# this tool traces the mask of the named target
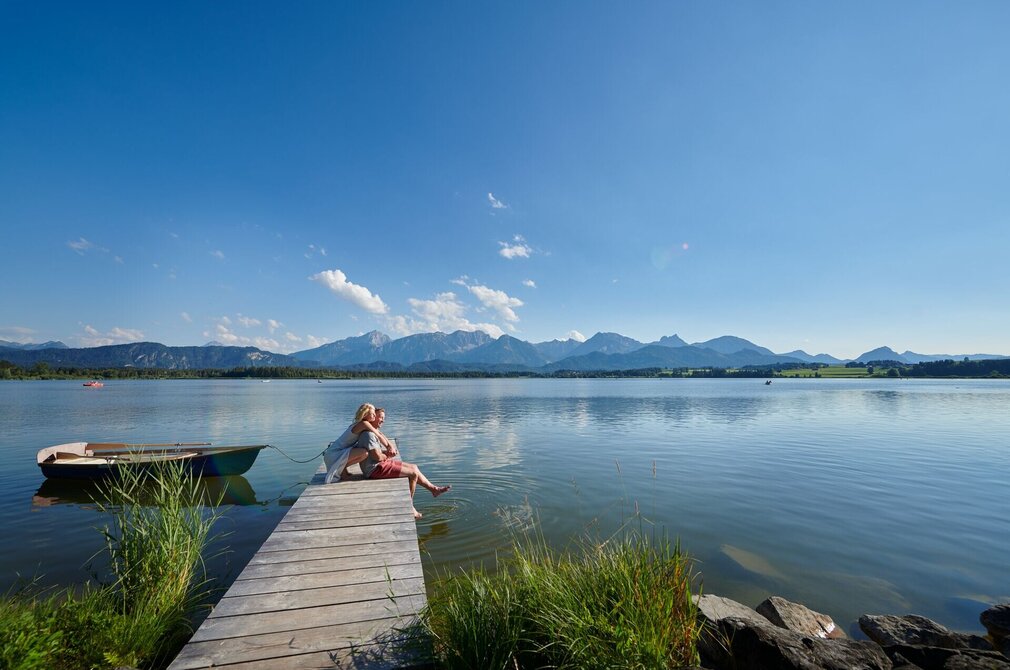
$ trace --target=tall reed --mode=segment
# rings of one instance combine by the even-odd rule
[[[536,668],[669,668],[698,663],[696,610],[690,592],[693,577],[688,558],[667,540],[629,532],[604,542],[581,541],[575,550],[556,552],[536,533],[516,539],[511,556],[500,560],[494,573],[476,568],[437,582],[422,619],[433,642],[436,659],[443,668],[487,668],[493,670]]]
[[[123,615],[119,632],[127,642],[122,651],[125,663],[142,656],[157,657],[188,632],[189,615],[207,593],[203,555],[211,539],[211,529],[220,515],[215,506],[205,507],[198,478],[176,462],[157,463],[145,473],[125,467],[119,476],[108,481],[100,509],[109,512],[112,523],[103,529],[113,579],[109,590],[116,598],[116,610]]]
[[[98,507],[108,515],[109,523],[102,530],[111,569],[107,579],[75,589],[44,591],[31,584],[0,599],[0,667],[15,670],[71,670],[128,666],[143,668],[162,667],[189,631],[190,616],[207,593],[202,557],[211,539],[211,530],[220,513],[203,505],[198,480],[177,463],[167,463],[154,466],[146,475],[126,467],[104,485]]]

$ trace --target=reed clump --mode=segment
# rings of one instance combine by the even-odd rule
[[[125,468],[105,485],[97,506],[109,515],[110,523],[103,528],[110,573],[102,580],[79,588],[54,591],[39,590],[34,582],[0,599],[0,668],[19,670],[69,670],[123,667],[153,668],[162,666],[190,632],[189,621],[197,606],[205,599],[207,588],[203,559],[218,512],[204,506],[197,479],[177,463],[159,464],[146,474]]]
[[[472,569],[437,582],[421,622],[432,642],[436,661],[443,668],[487,668],[492,670],[548,668],[675,668],[698,663],[696,643],[699,630],[691,594],[693,576],[689,558],[668,541],[631,533],[602,542],[581,541],[574,550],[559,552],[549,548],[542,536],[535,534],[516,539],[511,556],[499,560],[496,571]]]

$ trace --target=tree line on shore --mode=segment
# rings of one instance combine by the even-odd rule
[[[801,369],[817,371],[828,366],[824,364],[782,364],[770,366],[747,366],[737,369],[713,368],[664,368],[654,367],[626,370],[561,370],[547,373],[518,370],[496,371],[473,370],[455,371],[421,370],[315,369],[281,366],[239,367],[228,369],[98,368],[54,367],[44,362],[25,367],[0,359],[0,380],[121,379],[326,379],[443,378],[455,379],[476,378],[760,378],[777,376],[784,371]],[[878,361],[845,364],[850,368],[866,368],[870,375],[891,377],[950,378],[1010,378],[1010,359],[978,360],[965,359],[960,361],[946,360],[908,364],[895,361]]]

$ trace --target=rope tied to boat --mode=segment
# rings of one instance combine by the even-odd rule
[[[299,464],[312,462],[323,456],[326,451],[326,449],[311,457],[305,460],[299,460],[292,457],[279,447],[268,444],[266,447],[274,449],[287,459],[295,463],[299,463]]]

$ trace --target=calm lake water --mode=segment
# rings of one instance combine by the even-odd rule
[[[436,500],[418,489],[419,533],[428,574],[492,558],[510,542],[510,533],[537,519],[547,539],[560,547],[584,533],[605,537],[640,511],[644,527],[676,538],[696,560],[705,592],[728,596],[753,606],[772,593],[804,603],[850,628],[861,613],[920,613],[956,629],[979,630],[978,614],[992,603],[1010,601],[1010,384],[998,381],[782,380],[767,387],[762,380],[579,380],[203,381],[109,381],[103,389],[84,389],[79,382],[10,382],[0,384],[0,450],[6,461],[0,476],[0,516],[7,548],[0,556],[0,587],[7,589],[20,578],[41,575],[44,584],[70,584],[87,579],[89,559],[103,547],[97,527],[105,523],[81,485],[44,481],[34,461],[37,449],[69,441],[270,443],[298,459],[311,459],[346,427],[360,401],[387,407],[386,434],[397,437],[405,459],[417,463],[435,483],[451,483],[454,491]],[[298,464],[267,449],[244,477],[210,483],[215,490],[227,485],[224,530],[231,552],[210,564],[221,580],[232,580],[300,492],[320,461]]]

